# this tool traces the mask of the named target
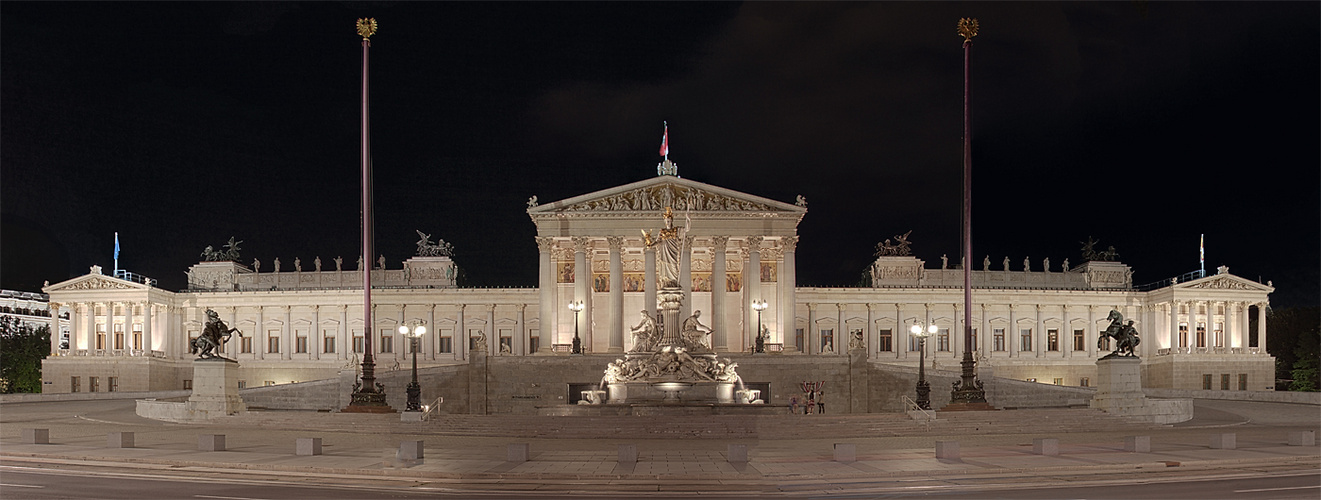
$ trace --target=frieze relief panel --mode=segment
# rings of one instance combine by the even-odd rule
[[[65,290],[80,290],[103,289],[132,289],[133,287],[126,284],[114,281],[102,279],[89,279],[89,280],[73,284],[63,288]]]
[[[1241,290],[1256,290],[1256,288],[1229,278],[1221,277],[1208,281],[1189,285],[1188,288],[1205,289],[1218,289]]]
[[[775,211],[771,206],[678,185],[667,184],[636,189],[610,196],[567,206],[562,210],[572,212],[599,211],[613,212],[628,211],[658,211],[670,206],[676,211]]]

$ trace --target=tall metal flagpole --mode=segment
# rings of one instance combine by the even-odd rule
[[[362,413],[387,413],[395,411],[388,406],[383,388],[378,388],[374,375],[372,306],[371,297],[372,231],[372,182],[370,150],[368,80],[370,37],[376,32],[377,24],[374,18],[357,19],[357,33],[362,36],[363,55],[362,61],[361,132],[361,158],[362,210],[362,260],[360,266],[363,278],[364,296],[364,355],[361,365],[362,375],[351,396],[351,404],[342,411]]]
[[[962,223],[964,291],[964,311],[965,345],[960,383],[956,385],[951,395],[951,403],[941,410],[994,410],[986,401],[982,384],[976,377],[973,340],[971,287],[970,272],[972,265],[971,238],[971,150],[970,141],[971,133],[970,120],[970,56],[971,40],[977,34],[978,26],[977,20],[972,18],[961,18],[958,23],[958,33],[964,37],[964,71],[965,81],[964,104],[963,185],[963,206]]]

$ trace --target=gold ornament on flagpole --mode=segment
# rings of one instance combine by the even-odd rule
[[[377,30],[377,23],[374,18],[359,18],[356,23],[357,33],[362,36],[364,40],[368,40]]]
[[[966,42],[970,42],[973,37],[977,35],[979,26],[978,20],[975,18],[961,18],[958,22],[958,33],[964,37]]]

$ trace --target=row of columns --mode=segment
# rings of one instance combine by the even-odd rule
[[[1266,310],[1269,303],[1263,302],[1195,300],[1191,301],[1171,301],[1159,305],[1169,317],[1162,338],[1162,348],[1196,347],[1212,347],[1245,348],[1252,346],[1264,350],[1266,329]],[[1250,309],[1253,305],[1257,307],[1258,328],[1254,336],[1249,337],[1250,327]],[[1217,345],[1215,337],[1215,320],[1217,316],[1221,316],[1223,329],[1223,345]],[[1206,337],[1205,346],[1198,346],[1196,332],[1198,323],[1204,324]],[[1182,345],[1179,338],[1179,327],[1181,323],[1186,325],[1188,338],[1186,346]],[[1206,313],[1200,313],[1201,308],[1206,308]],[[1218,312],[1222,307],[1224,312]],[[1187,321],[1181,322],[1181,317]]]
[[[109,301],[105,302],[80,302],[63,304],[51,302],[48,306],[52,316],[50,344],[52,353],[58,351],[62,335],[59,317],[66,308],[70,315],[69,323],[69,350],[74,351],[81,350],[96,351],[96,337],[97,317],[103,317],[106,330],[102,350],[131,350],[136,349],[133,343],[133,334],[136,326],[141,325],[142,336],[140,349],[148,353],[153,350],[165,350],[168,339],[163,337],[159,343],[153,340],[154,325],[160,316],[152,313],[158,307],[168,307],[144,301]],[[123,349],[114,349],[115,324],[123,325]],[[106,313],[102,315],[95,314],[97,305],[105,308]],[[123,315],[115,315],[116,304],[123,308]],[[142,318],[138,319],[136,311],[138,307],[142,308]]]

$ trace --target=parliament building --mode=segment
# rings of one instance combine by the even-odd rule
[[[446,252],[427,252],[425,234],[417,254],[398,267],[373,270],[372,325],[363,324],[362,263],[300,261],[267,269],[222,258],[197,263],[188,270],[188,289],[171,292],[128,273],[113,278],[94,265],[88,274],[44,287],[52,316],[63,318],[42,369],[45,392],[154,391],[190,388],[193,358],[188,343],[203,330],[208,308],[241,333],[225,344],[223,355],[240,363],[240,379],[246,388],[335,378],[361,361],[370,334],[378,371],[407,366],[410,340],[397,333],[400,325],[420,322],[429,328],[419,342],[418,363],[424,367],[467,364],[475,357],[565,357],[576,333],[588,355],[578,359],[599,368],[633,347],[630,329],[643,313],[656,317],[657,257],[645,240],[662,225],[662,211],[671,206],[684,232],[678,280],[687,297],[680,318],[699,312],[714,351],[731,356],[751,355],[760,322],[768,331],[765,359],[794,357],[799,362],[828,362],[865,348],[867,363],[917,367],[919,343],[907,332],[914,323],[938,325],[927,343],[927,360],[936,367],[954,369],[964,352],[963,271],[942,261],[938,266],[909,255],[906,248],[890,247],[870,267],[870,287],[798,287],[796,277],[797,227],[807,213],[806,201],[782,202],[670,175],[661,176],[549,203],[528,202],[526,211],[535,227],[539,278],[536,288],[463,288],[456,286],[454,263]],[[1230,274],[1227,267],[1135,288],[1130,268],[1120,262],[1095,259],[1069,267],[1042,262],[1000,263],[981,262],[972,269],[974,349],[979,371],[1003,378],[1085,388],[1096,378],[1095,360],[1109,351],[1098,339],[1114,309],[1140,331],[1143,386],[1175,389],[1274,390],[1274,359],[1267,354],[1265,313],[1272,287]],[[581,300],[581,312],[568,308]]]

